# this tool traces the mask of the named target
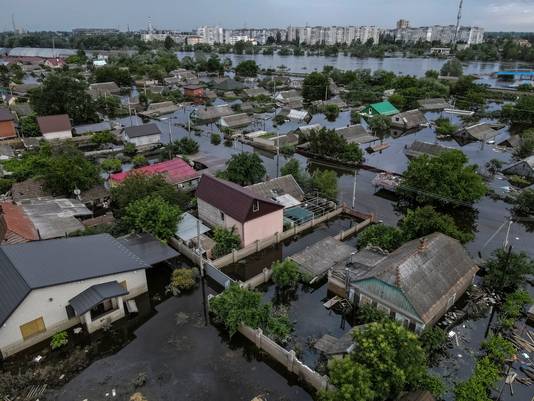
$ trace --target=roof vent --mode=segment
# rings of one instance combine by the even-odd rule
[[[420,242],[418,247],[418,251],[423,252],[427,249],[428,243],[427,239],[423,237],[423,238],[420,239]]]

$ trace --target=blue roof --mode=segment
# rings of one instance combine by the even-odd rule
[[[499,71],[501,72],[497,72],[496,75],[501,76],[514,76],[518,75],[523,76],[534,76],[534,71]]]

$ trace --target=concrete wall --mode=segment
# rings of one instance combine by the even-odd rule
[[[244,235],[242,238],[242,245],[247,246],[258,240],[262,240],[273,236],[277,233],[283,233],[283,208],[274,212],[249,221],[245,222],[244,227]]]
[[[72,138],[72,132],[69,130],[65,131],[62,131],[54,132],[43,134],[44,139],[47,140],[56,140],[67,139]]]
[[[242,241],[242,247],[244,243],[244,236],[243,225],[232,217],[227,215],[223,213],[218,209],[210,204],[200,199],[197,199],[197,204],[198,208],[199,218],[210,226],[215,227],[223,227],[229,229],[234,228],[236,233],[239,235]]]
[[[78,317],[69,320],[67,316],[66,307],[71,299],[93,285],[113,281],[121,282],[125,280],[129,294],[124,299],[132,298],[147,291],[147,284],[145,270],[136,271],[123,273],[50,287],[33,290],[18,307],[0,329],[0,351],[4,357],[8,356],[42,341],[61,331],[80,323],[80,318]],[[34,320],[42,316],[47,330],[24,341],[19,326]]]
[[[123,137],[125,141],[129,143],[133,143],[136,147],[151,145],[157,144],[161,143],[161,140],[160,135],[154,135],[131,138],[125,135]]]

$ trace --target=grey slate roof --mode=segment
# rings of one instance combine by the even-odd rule
[[[417,100],[421,110],[426,111],[441,110],[446,108],[450,108],[451,106],[447,101],[446,99],[442,98],[431,98],[427,99]]]
[[[420,110],[416,109],[397,114],[391,117],[391,126],[399,128],[403,128],[407,130],[418,128],[427,123],[427,121],[424,115]]]
[[[145,124],[137,126],[133,126],[125,128],[125,134],[130,138],[135,138],[147,136],[158,135],[162,134],[159,128],[155,123],[148,123],[150,124]]]
[[[449,149],[445,147],[437,144],[419,141],[415,141],[405,149],[405,154],[409,157],[417,157],[423,155],[427,155],[431,157],[437,156],[442,152]]]
[[[124,288],[116,281],[103,283],[94,285],[90,287],[70,300],[69,303],[74,310],[76,316],[80,316],[87,312],[100,303],[106,300],[120,296],[127,295],[128,291]]]
[[[43,288],[131,271],[145,269],[149,267],[145,262],[136,256],[109,234],[98,234],[100,235],[76,237],[11,245],[0,246],[0,326],[4,323],[32,289]]]
[[[287,194],[300,201],[304,200],[304,192],[291,174],[277,178],[275,178],[265,182],[261,182],[247,187],[246,188],[251,191],[262,197],[275,200],[276,197]]]
[[[179,256],[180,254],[172,248],[166,245],[166,244],[147,233],[135,234],[136,233],[123,237],[119,238],[118,241],[140,259],[151,265],[153,265],[170,259]]]
[[[350,125],[351,126],[337,128],[335,129],[336,133],[344,137],[347,141],[349,143],[363,144],[367,143],[372,142],[379,139],[378,137],[374,136],[370,133],[360,124]]]

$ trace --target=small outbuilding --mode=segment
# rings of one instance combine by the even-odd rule
[[[57,115],[45,116],[37,117],[37,123],[42,134],[45,140],[57,140],[68,139],[72,138],[72,126],[68,114],[63,114],[61,115]]]
[[[246,113],[241,113],[239,114],[235,114],[227,116],[221,117],[218,124],[222,128],[237,129],[246,127],[253,122],[252,118]]]
[[[374,136],[365,128],[360,124],[355,124],[353,125],[349,125],[345,127],[336,128],[335,131],[338,135],[340,135],[349,143],[363,144],[375,141],[379,139],[378,137]]]
[[[144,125],[126,127],[123,133],[123,140],[128,143],[133,143],[137,147],[150,146],[159,145],[161,142],[161,131],[157,124],[153,123],[143,124]]]
[[[399,110],[388,101],[382,101],[384,102],[375,103],[370,105],[363,109],[361,114],[368,117],[379,116],[377,115],[386,116],[392,116],[398,114]]]
[[[534,155],[516,162],[502,169],[502,173],[509,175],[518,175],[524,177],[530,178],[534,178]]]
[[[428,123],[422,111],[416,109],[400,113],[395,115],[391,117],[391,126],[395,128],[406,130],[418,129],[425,126],[428,126]]]

